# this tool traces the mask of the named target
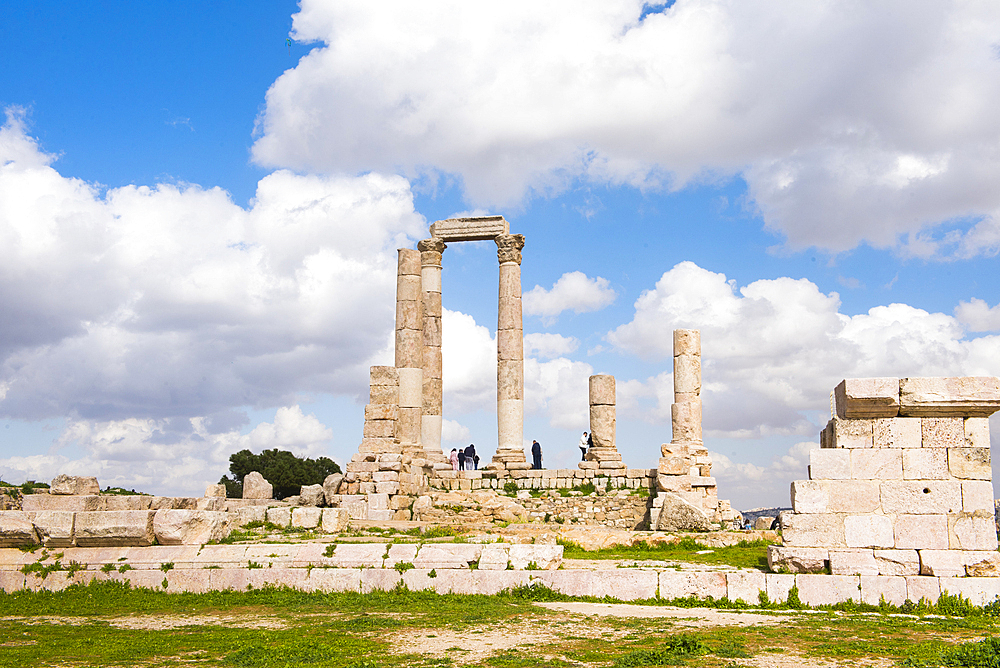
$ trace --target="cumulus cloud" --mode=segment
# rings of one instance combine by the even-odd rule
[[[278,408],[273,422],[260,423],[246,435],[237,430],[214,433],[208,428],[205,417],[148,419],[130,418],[123,420],[98,421],[78,420],[67,425],[48,454],[0,459],[0,477],[9,480],[33,479],[48,480],[61,473],[97,476],[102,486],[120,486],[155,493],[182,493],[200,496],[207,485],[215,482],[228,471],[230,454],[243,449],[259,452],[265,449],[277,448],[312,457],[325,455],[333,437],[333,430],[323,424],[313,414],[305,415],[298,405]],[[83,457],[69,457],[67,451],[83,452]]]
[[[637,410],[648,420],[668,421],[672,388],[670,384],[672,340],[663,334],[679,327],[702,330],[704,421],[709,435],[744,438],[783,434],[812,434],[829,410],[829,392],[844,377],[904,376],[1000,375],[1000,336],[970,338],[957,318],[897,303],[873,308],[866,313],[851,316],[841,313],[838,294],[823,294],[810,280],[785,278],[757,281],[740,288],[725,276],[684,261],[664,274],[653,289],[643,292],[636,302],[633,320],[608,333],[607,339],[619,349],[665,365],[663,373],[641,381],[619,384],[625,410]],[[638,410],[643,401],[656,403],[651,410]]]
[[[774,504],[774,489],[787,488],[791,481],[804,478],[809,461],[809,451],[819,447],[815,442],[799,442],[789,448],[787,452],[774,458],[765,466],[744,462],[735,462],[724,454],[710,451],[713,463],[712,472],[724,494],[733,504],[735,508],[746,509]],[[788,505],[788,501],[782,500],[782,505]]]
[[[370,360],[384,355],[392,333],[395,248],[420,237],[426,221],[414,211],[409,184],[400,177],[371,174],[360,177],[302,176],[280,170],[261,179],[250,208],[236,206],[225,191],[189,185],[125,186],[102,193],[96,186],[58,173],[25,130],[23,118],[12,110],[0,133],[0,323],[0,415],[29,420],[65,416],[97,422],[129,419],[193,418],[248,405],[264,407],[293,403],[299,392],[363,393]]]
[[[995,47],[1000,8],[990,3],[887,2],[854,6],[845,12],[841,3],[784,1],[759,5],[732,0],[681,0],[642,18],[644,0],[597,0],[491,4],[444,1],[431,4],[303,1],[292,25],[295,39],[322,43],[272,84],[260,119],[253,158],[263,165],[351,173],[372,169],[420,176],[457,175],[471,203],[505,205],[533,194],[558,192],[578,178],[604,184],[678,188],[692,182],[741,176],[748,184],[752,205],[792,247],[817,246],[839,252],[863,242],[925,256],[993,253],[1000,249],[1000,158],[995,139],[1000,129],[1000,62]]]
[[[551,358],[572,353],[579,347],[579,341],[574,337],[565,337],[561,335],[552,333],[532,333],[524,335],[524,349],[525,353],[544,358]]]
[[[531,290],[522,294],[523,314],[541,316],[544,325],[552,325],[560,313],[569,310],[579,313],[596,311],[612,304],[617,294],[609,285],[608,280],[600,277],[590,278],[580,271],[564,273],[549,290],[537,285]]]
[[[452,442],[459,442],[463,443],[469,440],[470,432],[469,428],[454,420],[446,419],[442,419],[442,440]]]
[[[973,298],[966,302],[960,302],[954,312],[955,318],[972,332],[1000,331],[1000,304],[990,307],[984,300]]]

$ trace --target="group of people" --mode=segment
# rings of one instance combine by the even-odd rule
[[[463,449],[452,449],[449,459],[454,471],[465,470],[477,470],[480,459],[476,453],[474,443]],[[533,440],[531,448],[532,462],[532,469],[540,470],[542,466],[542,452],[541,447],[537,440]],[[586,459],[587,452],[593,445],[592,437],[584,431],[579,443],[582,460]]]
[[[452,449],[449,459],[454,471],[465,470],[478,470],[478,466],[480,458],[476,453],[474,444],[471,444],[463,449]]]

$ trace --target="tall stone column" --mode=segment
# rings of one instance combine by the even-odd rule
[[[673,330],[673,366],[674,402],[671,407],[672,429],[672,442],[702,442],[702,415],[700,394],[701,388],[701,350],[699,330]]]
[[[399,249],[397,277],[396,327],[395,344],[395,365],[398,371],[399,385],[399,401],[398,436],[401,446],[412,446],[420,443],[422,415],[423,373],[423,298],[420,251],[411,249]]]
[[[420,252],[422,284],[423,312],[423,370],[421,440],[424,449],[432,454],[441,454],[442,406],[442,295],[441,289],[442,254],[446,247],[445,243],[439,239],[430,238],[419,242],[417,247]]]
[[[520,269],[524,236],[507,234],[494,237],[498,250],[499,272],[499,296],[497,342],[498,356],[497,379],[498,447],[493,463],[502,464],[504,468],[522,468],[527,465],[523,445],[523,417],[524,407],[523,384],[523,338]]]

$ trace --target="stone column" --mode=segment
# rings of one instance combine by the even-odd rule
[[[399,386],[399,412],[398,436],[402,446],[419,444],[421,435],[423,379],[423,296],[421,270],[421,254],[417,249],[398,249],[395,355],[395,366],[398,370]]]
[[[497,381],[498,447],[494,463],[502,462],[506,468],[512,468],[508,464],[526,463],[523,442],[523,338],[520,269],[524,235],[500,235],[495,238],[498,249],[499,273],[499,293],[497,338],[498,356]]]
[[[431,453],[441,454],[442,404],[442,321],[441,265],[442,254],[446,247],[445,242],[432,238],[418,242],[421,264],[423,309],[423,374],[421,440],[424,449]]]
[[[590,427],[594,449],[615,449],[616,423],[616,393],[614,376],[608,375],[592,375],[589,379]]]
[[[671,407],[672,429],[672,442],[702,442],[702,415],[700,395],[701,385],[701,350],[699,330],[673,330],[673,366],[674,402]]]

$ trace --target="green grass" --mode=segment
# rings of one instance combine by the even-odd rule
[[[560,542],[564,547],[564,559],[623,559],[680,561],[694,563],[726,565],[742,568],[751,568],[767,571],[767,546],[772,544],[765,540],[741,541],[738,545],[715,548],[707,548],[692,538],[685,538],[676,543],[659,542],[652,545],[644,542],[629,546],[623,545],[592,551],[588,551],[576,544],[569,542]],[[704,554],[696,554],[710,549],[712,553]]]

